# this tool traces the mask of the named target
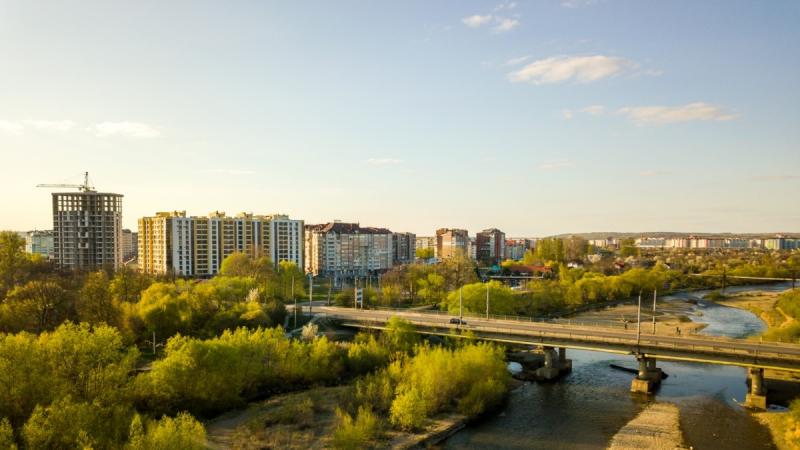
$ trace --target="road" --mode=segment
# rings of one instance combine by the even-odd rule
[[[447,335],[458,329],[467,329],[480,338],[505,342],[583,349],[624,354],[640,354],[655,358],[789,370],[800,372],[800,345],[746,340],[696,335],[682,336],[652,334],[644,331],[638,339],[635,327],[631,330],[573,324],[559,324],[470,317],[464,320],[468,323],[462,326],[448,323],[453,316],[434,312],[411,312],[399,310],[365,310],[314,305],[314,312],[340,320],[347,326],[370,328],[383,328],[391,317],[396,316],[412,322],[421,333]]]

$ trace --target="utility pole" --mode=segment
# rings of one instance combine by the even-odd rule
[[[153,330],[152,347],[153,355],[157,354],[156,353],[156,332],[154,331]]]
[[[309,274],[309,314],[312,314],[313,303],[313,275],[310,271]]]
[[[489,281],[487,281],[486,286],[486,319],[489,319],[489,294],[490,296],[489,289]]]
[[[329,277],[329,287],[327,299],[327,305],[330,306],[331,304],[331,300],[332,288],[333,282],[331,277]]]
[[[463,285],[459,290],[459,316],[460,320],[463,320]]]
[[[642,290],[640,289],[638,300],[637,321],[637,346],[638,348],[640,342],[641,328],[641,306],[642,294]]]
[[[294,294],[294,277],[292,277],[291,282],[291,295],[294,302],[294,329],[297,329],[297,309],[298,307],[297,300]]]
[[[654,288],[653,305],[652,320],[653,330],[653,334],[656,334],[656,311],[657,291],[657,287],[655,290]]]

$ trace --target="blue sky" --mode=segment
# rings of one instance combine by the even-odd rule
[[[213,210],[287,213],[310,223],[339,219],[426,235],[443,226],[468,228],[471,232],[494,226],[519,237],[583,231],[800,231],[800,52],[800,3],[793,1],[673,1],[557,0],[502,2],[456,1],[129,2],[83,1],[36,2],[0,1],[0,171],[2,230],[51,227],[49,192],[34,185],[45,182],[77,182],[87,169],[98,189],[124,193],[124,224],[134,229],[137,217],[175,208],[202,216]]]

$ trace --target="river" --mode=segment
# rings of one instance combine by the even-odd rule
[[[640,412],[650,399],[629,393],[632,374],[609,368],[611,363],[635,368],[635,358],[597,352],[570,350],[567,357],[573,360],[573,372],[552,383],[527,383],[512,392],[504,411],[461,430],[441,445],[447,449],[590,449],[605,448],[617,431]],[[687,444],[697,449],[733,448],[740,450],[775,448],[768,431],[735,402],[743,401],[747,391],[745,368],[691,363],[659,361],[658,365],[670,376],[662,382],[655,398],[679,405],[681,427]],[[701,333],[742,338],[764,330],[764,323],[750,312],[701,301],[689,308],[691,320],[709,324]],[[757,289],[778,291],[788,289],[789,285],[781,284],[766,286],[741,286],[729,288],[731,292]],[[675,295],[675,297],[700,297],[709,291]]]

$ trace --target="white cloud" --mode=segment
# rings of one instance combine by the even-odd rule
[[[572,9],[596,4],[599,0],[563,0],[561,3],[562,6],[568,8],[572,8]]]
[[[648,106],[626,107],[619,109],[618,112],[626,116],[635,123],[642,124],[664,124],[691,121],[724,121],[733,119],[738,116],[732,113],[723,111],[721,108],[701,102],[696,102],[680,106]]]
[[[0,120],[0,133],[12,135],[19,135],[23,133],[24,127],[23,125],[17,122],[4,120]]]
[[[120,136],[124,137],[148,139],[149,138],[156,138],[160,136],[161,132],[153,126],[147,124],[136,122],[122,121],[124,122],[104,122],[96,124],[87,128],[87,131],[91,132],[99,137]]]
[[[561,114],[563,118],[568,120],[573,118],[574,116],[573,110],[565,109],[561,111]]]
[[[541,170],[548,171],[553,171],[562,169],[574,166],[574,163],[568,160],[559,160],[557,161],[552,161],[541,164],[537,167]]]
[[[558,56],[535,61],[518,70],[507,75],[511,82],[529,82],[537,85],[563,82],[573,80],[582,83],[587,83],[616,75],[631,67],[635,67],[634,63],[622,58],[599,55],[592,56]]]
[[[515,66],[520,64],[526,61],[532,57],[529,55],[519,57],[510,59],[505,62],[504,65],[509,66]]]
[[[510,18],[500,17],[496,17],[497,25],[492,28],[496,32],[505,32],[510,31],[515,28],[520,24],[519,20]]]
[[[581,109],[580,111],[591,115],[600,115],[604,113],[605,111],[605,107],[601,105],[591,105]]]
[[[473,28],[477,28],[487,24],[492,20],[493,16],[489,14],[484,16],[478,15],[476,14],[462,19],[462,22],[466,25]]]
[[[494,11],[506,10],[510,10],[516,8],[517,4],[516,2],[508,2],[497,5],[494,9]]]
[[[74,121],[68,120],[49,121],[47,120],[25,120],[23,122],[25,126],[29,126],[37,129],[49,131],[59,131],[63,132],[71,130],[75,125]]]
[[[391,165],[395,165],[402,164],[404,161],[400,159],[390,158],[370,158],[365,161],[369,164],[377,166]]]

